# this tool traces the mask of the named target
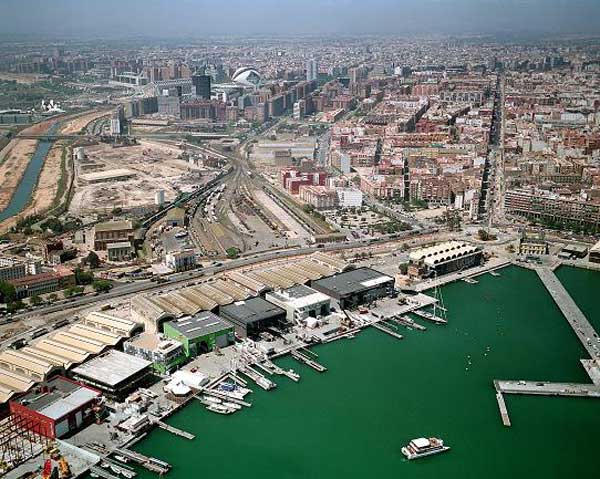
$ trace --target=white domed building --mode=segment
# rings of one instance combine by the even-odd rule
[[[254,69],[250,67],[241,67],[236,70],[232,76],[232,81],[241,85],[251,87],[255,87],[261,82],[261,77],[259,73]]]

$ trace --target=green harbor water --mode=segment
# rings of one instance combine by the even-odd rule
[[[600,469],[596,457],[600,442],[600,399],[511,396],[505,397],[513,425],[509,428],[502,426],[492,383],[493,379],[539,379],[561,381],[590,382],[578,359],[588,357],[534,272],[512,267],[502,270],[501,277],[481,276],[476,286],[460,282],[446,286],[443,291],[449,319],[448,327],[427,324],[427,332],[402,330],[403,342],[371,328],[353,338],[314,348],[328,371],[322,375],[286,357],[278,362],[285,367],[292,367],[303,376],[299,383],[277,377],[278,389],[267,393],[256,387],[249,397],[254,406],[228,417],[210,413],[196,400],[168,421],[197,435],[192,442],[156,429],[134,448],[141,452],[167,461],[174,466],[168,477],[174,479],[203,477],[220,478],[409,478],[532,478],[600,477]],[[564,269],[558,273],[588,315],[598,315],[600,302],[596,298],[600,274]],[[449,453],[410,462],[402,457],[399,449],[413,437],[439,435],[453,448]],[[144,471],[139,477],[157,477]]]

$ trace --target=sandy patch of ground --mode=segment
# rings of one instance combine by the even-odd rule
[[[60,179],[61,169],[62,145],[54,145],[50,151],[43,166],[31,204],[18,216],[30,216],[31,214],[40,213],[49,209],[52,205],[57,193]]]
[[[32,84],[45,79],[49,76],[48,75],[42,74],[23,74],[3,72],[0,75],[0,80],[15,81],[22,84]]]
[[[8,205],[13,194],[22,177],[27,166],[37,146],[37,140],[17,140],[7,153],[4,159],[0,165],[0,210],[4,210]]]
[[[140,145],[113,148],[110,144],[101,143],[96,145],[83,147],[88,158],[84,161],[76,161],[76,179],[74,195],[70,205],[70,212],[79,215],[101,211],[109,211],[117,207],[125,209],[144,208],[154,208],[155,193],[160,190],[164,191],[166,201],[172,201],[180,191],[190,191],[202,184],[214,175],[214,171],[191,166],[185,161],[177,157],[182,153],[178,148],[156,142],[141,141]],[[109,180],[93,184],[86,184],[79,175],[95,172],[104,172],[117,169],[127,169],[136,173],[133,177],[125,180]]]

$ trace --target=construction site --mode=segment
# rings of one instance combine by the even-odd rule
[[[84,215],[89,213],[108,212],[116,208],[128,211],[154,207],[158,203],[173,201],[179,194],[192,191],[206,182],[216,174],[214,169],[186,160],[179,147],[150,141],[141,141],[136,144],[121,146],[105,143],[100,143],[86,147],[77,153],[75,164],[76,178],[74,194],[70,206],[70,212],[76,215]]]

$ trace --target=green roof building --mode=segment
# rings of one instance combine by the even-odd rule
[[[199,355],[213,350],[217,347],[222,348],[234,343],[234,326],[211,312],[202,312],[196,315],[185,317],[164,323],[164,335],[169,338],[173,339],[182,343],[185,355],[189,358],[195,357]]]

